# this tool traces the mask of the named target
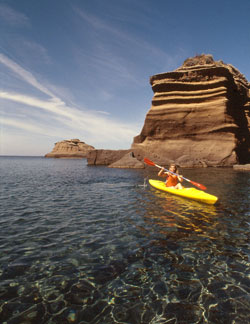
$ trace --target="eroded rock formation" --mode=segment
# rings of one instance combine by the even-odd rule
[[[128,153],[120,159],[117,161],[109,165],[110,168],[120,168],[141,169],[145,168],[145,164],[137,159],[134,155],[133,152],[129,152],[131,153]]]
[[[87,157],[88,165],[109,165],[119,160],[124,156],[130,152],[132,151],[130,149],[126,150],[115,150],[99,149],[95,149],[97,150],[92,150],[88,152]]]
[[[88,151],[87,158],[88,165],[107,165],[111,167],[122,168],[144,168],[145,164],[142,162],[145,156],[145,152],[144,151],[139,149],[133,150],[129,149],[125,150],[113,150],[101,149],[98,149],[94,150]]]
[[[232,167],[236,170],[243,171],[250,171],[250,164],[244,164],[242,165],[235,165]]]
[[[243,75],[231,65],[225,64],[221,61],[214,61],[212,55],[201,55],[186,60],[182,66],[173,72],[162,73],[152,76],[150,80],[154,94],[151,107],[146,116],[145,122],[140,135],[135,137],[131,148],[135,153],[139,148],[148,157],[159,163],[168,163],[171,159],[184,166],[230,166],[237,163],[250,163],[250,115],[249,111],[250,103],[249,91],[250,85]]]
[[[46,154],[45,157],[50,158],[86,158],[89,151],[94,150],[94,147],[83,142],[78,139],[72,139],[70,140],[65,140],[55,143],[55,145],[52,151],[51,152]]]

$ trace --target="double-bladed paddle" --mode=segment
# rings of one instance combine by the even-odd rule
[[[203,185],[201,184],[188,179],[182,176],[181,176],[183,179],[191,183],[195,186],[201,189],[202,190],[206,190],[207,188]],[[154,166],[161,169],[164,168],[156,164],[150,160],[146,158],[144,158],[144,162],[149,165]],[[180,175],[173,172],[165,168],[164,169],[164,170],[175,175],[180,176]]]

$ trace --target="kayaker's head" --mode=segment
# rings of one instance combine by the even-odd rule
[[[177,168],[176,164],[172,163],[171,163],[169,167],[169,170],[172,172],[176,173],[177,172]]]

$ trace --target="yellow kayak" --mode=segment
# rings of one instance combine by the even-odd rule
[[[208,204],[212,204],[211,205],[215,204],[218,199],[219,198],[215,196],[207,193],[201,190],[200,190],[193,188],[189,188],[177,189],[169,187],[166,187],[165,183],[162,181],[157,180],[149,179],[149,182],[151,186],[155,188],[172,194],[191,199]]]

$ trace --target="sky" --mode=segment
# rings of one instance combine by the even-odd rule
[[[42,156],[52,150],[55,142],[76,138],[98,149],[129,149],[134,137],[140,133],[147,113],[150,108],[153,94],[149,79],[153,75],[174,70],[182,65],[185,59],[201,54],[212,54],[215,60],[220,60],[237,68],[250,82],[250,0],[124,0],[0,0],[0,155],[25,155]]]

